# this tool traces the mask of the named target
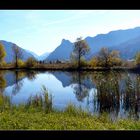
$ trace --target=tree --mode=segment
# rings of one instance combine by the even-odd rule
[[[22,48],[20,48],[15,44],[13,44],[13,51],[15,64],[15,67],[18,67],[18,60],[23,58],[23,53],[21,49]]]
[[[101,48],[101,51],[100,49],[98,56],[97,54],[96,58],[94,58],[94,63],[96,63],[96,64],[97,66],[108,67],[116,66],[121,65],[121,60],[119,55],[119,51],[115,51],[115,50],[112,51],[107,48]],[[95,59],[96,61],[98,62],[95,62]]]
[[[99,65],[106,67],[110,66],[109,65],[110,53],[108,48],[101,48],[101,49],[98,56],[97,57],[100,64]]]
[[[25,63],[20,59],[19,58],[17,62],[19,67],[23,67]]]
[[[120,66],[122,64],[122,60],[121,60],[119,51],[113,50],[112,52],[111,50],[110,57],[110,66]]]
[[[84,57],[89,51],[90,50],[88,45],[84,39],[83,41],[81,37],[79,38],[77,38],[76,42],[74,44],[74,49],[71,55],[72,59],[74,58],[77,62],[78,64],[78,69],[82,68],[81,67],[81,61],[82,57]]]
[[[5,56],[6,56],[6,53],[2,44],[0,42],[0,65],[3,64]]]
[[[27,67],[34,67],[36,64],[36,60],[33,58],[31,57],[27,59],[26,64]]]
[[[135,62],[137,66],[140,66],[140,52],[138,52],[135,57]]]
[[[6,81],[4,77],[4,72],[2,71],[0,71],[0,94],[2,94],[3,93],[6,86]]]
[[[89,64],[94,67],[97,67],[98,66],[98,62],[97,57],[93,57],[90,61]]]

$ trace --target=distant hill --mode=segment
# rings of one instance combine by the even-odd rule
[[[70,59],[70,55],[73,49],[73,43],[68,40],[63,39],[60,45],[51,53],[49,55],[46,59],[46,61],[51,61],[49,60],[53,61],[58,59],[61,60],[69,60]]]
[[[49,56],[50,52],[47,52],[39,56],[38,60],[44,60]]]
[[[138,27],[134,28],[125,30],[120,30],[112,31],[106,34],[101,34],[97,35],[94,37],[86,37],[85,39],[87,42],[90,48],[90,52],[86,57],[86,59],[90,59],[91,58],[96,54],[97,54],[102,47],[114,48],[115,49],[122,51],[121,53],[122,58],[128,59],[133,57],[135,52],[138,51],[140,51],[140,47],[137,46],[140,46],[139,38],[140,36],[140,27]],[[69,60],[71,52],[72,52],[73,48],[73,43],[68,40],[63,39],[60,45],[48,56],[46,60],[58,60],[56,59],[63,60]],[[128,54],[125,54],[125,49],[127,49]],[[132,48],[135,48],[133,51]]]
[[[33,52],[28,50],[28,52],[32,54],[35,58],[36,60],[40,61],[41,59],[41,61],[46,59],[50,53],[51,52],[47,52],[41,55],[40,56]]]
[[[90,47],[91,48],[91,52],[93,53],[99,51],[102,47],[109,46],[109,47],[111,46],[115,46],[127,41],[131,39],[133,39],[139,36],[140,36],[140,27],[136,27],[136,28],[124,30],[120,30],[112,31],[106,34],[100,34],[94,37],[89,37],[85,38],[85,39]]]
[[[137,37],[133,39],[131,39],[127,41],[116,46],[111,47],[112,50],[118,50],[120,53],[121,58],[126,59],[133,59],[138,51],[140,51],[140,36],[138,37]]]
[[[38,55],[35,53],[31,51],[27,50],[26,51],[33,55],[36,60],[40,59],[39,58],[39,55]]]
[[[13,55],[14,57],[13,51],[12,47],[13,49],[13,43],[12,42],[8,42],[3,40],[0,40],[0,41],[3,45],[6,52],[6,54],[5,61],[8,62],[12,62],[13,60]],[[23,49],[17,45],[22,51],[23,52],[23,56],[22,60],[25,61],[30,57],[34,57],[32,54],[27,51],[28,50]]]
[[[111,49],[118,50],[119,50],[122,58],[125,59],[131,59],[135,57],[136,52],[140,51],[140,27],[136,27],[131,29],[121,30],[112,31],[106,34],[99,34],[94,37],[86,37],[85,39],[88,44],[90,48],[90,52],[87,56],[86,54],[86,59],[88,60],[90,59],[98,53],[102,47],[107,47]],[[70,56],[72,51],[73,51],[73,46],[74,44],[68,40],[64,39],[63,38],[59,46],[53,51],[51,53],[47,52],[40,56],[39,56],[33,52],[21,48],[23,52],[23,61],[27,60],[29,57],[33,57],[37,59],[37,60],[54,61],[58,60],[65,61],[70,60]],[[12,62],[13,60],[13,50],[12,52],[13,43],[2,40],[0,40],[0,41],[4,46],[5,50],[7,54],[5,59],[7,63],[8,62]]]

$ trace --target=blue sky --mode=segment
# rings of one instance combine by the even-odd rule
[[[77,39],[76,38],[81,36],[84,38],[88,36],[94,36],[101,33],[107,33],[110,31],[114,30],[132,28],[140,26],[140,10],[0,10],[0,40],[4,40],[16,43],[19,46],[23,48],[34,52],[39,55],[44,53],[53,51],[56,47],[60,45],[62,39],[67,39],[73,42]]]

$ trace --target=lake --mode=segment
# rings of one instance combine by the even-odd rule
[[[31,96],[39,95],[42,94],[42,86],[45,86],[50,94],[52,94],[53,100],[53,107],[59,110],[63,110],[68,104],[73,104],[78,107],[80,107],[90,112],[94,115],[102,115],[105,111],[109,115],[111,119],[115,120],[119,118],[126,118],[139,119],[140,115],[140,73],[136,72],[130,72],[126,71],[124,72],[116,71],[118,72],[113,71],[109,71],[79,72],[73,72],[51,71],[24,71],[18,70],[20,71],[0,71],[0,93],[4,94],[5,96],[9,96],[13,104],[23,104],[27,102]]]

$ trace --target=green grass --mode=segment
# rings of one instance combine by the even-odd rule
[[[130,119],[124,120],[118,120],[117,122],[113,122],[108,119],[107,116],[95,117],[85,113],[78,113],[76,114],[72,112],[78,111],[77,110],[77,109],[74,111],[73,109],[71,114],[69,110],[68,112],[67,110],[62,112],[58,111],[54,111],[47,113],[44,112],[40,110],[40,111],[29,109],[28,111],[21,107],[17,108],[19,109],[15,108],[10,111],[11,110],[6,110],[0,113],[0,129],[12,130],[14,129],[18,130],[19,129],[26,130],[24,129],[35,130],[110,130],[108,129],[113,130],[135,130],[140,129],[140,121],[128,120]]]
[[[40,96],[31,97],[27,104],[17,105],[19,106],[13,105],[12,106],[10,99],[0,94],[0,130],[31,130],[139,130],[140,128],[140,121],[136,121],[131,119],[124,119],[118,120],[114,122],[110,120],[108,115],[105,113],[99,116],[93,116],[86,111],[83,110],[71,104],[68,105],[64,110],[60,111],[52,107],[52,103],[53,99],[48,93],[46,88],[44,87],[43,86],[42,91],[44,97]]]

